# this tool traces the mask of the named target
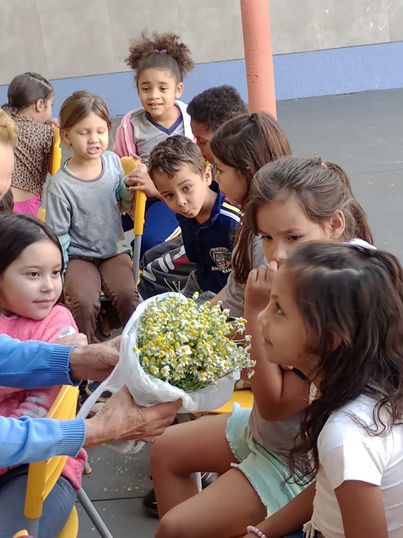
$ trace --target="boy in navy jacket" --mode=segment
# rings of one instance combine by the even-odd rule
[[[184,136],[173,136],[158,144],[151,153],[149,159],[149,173],[163,200],[176,214],[182,233],[185,250],[189,260],[196,264],[196,282],[195,291],[218,293],[225,285],[231,269],[231,257],[234,233],[240,221],[240,209],[228,203],[219,191],[218,186],[211,178],[210,168],[206,164],[199,147]]]

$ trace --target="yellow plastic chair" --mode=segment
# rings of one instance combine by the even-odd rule
[[[234,404],[237,403],[242,408],[251,409],[253,405],[254,399],[252,391],[249,389],[243,389],[234,391],[230,399],[224,405],[217,409],[210,411],[209,414],[218,414],[231,413],[233,409]]]
[[[135,195],[133,204],[134,222],[133,233],[134,231],[133,262],[133,274],[135,282],[138,283],[140,271],[140,258],[141,242],[144,230],[145,212],[147,197],[143,192],[137,191]],[[125,156],[121,158],[121,162],[125,175],[126,176],[131,175],[129,174],[142,163],[139,160],[132,157]]]
[[[49,164],[49,172],[51,175],[55,175],[61,166],[62,154],[62,150],[60,144],[60,131],[58,127],[54,127],[52,147],[51,152],[51,156]]]
[[[42,514],[43,503],[53,488],[59,478],[65,464],[67,456],[56,456],[45,461],[33,463],[29,464],[28,473],[27,486],[25,499],[24,514],[27,520],[29,534],[36,538],[38,531],[40,518]],[[48,418],[61,419],[73,419],[76,414],[76,408],[78,396],[78,387],[63,386],[60,390],[58,395],[47,415]],[[77,510],[73,506],[70,516],[58,538],[74,538],[78,536],[78,521]]]

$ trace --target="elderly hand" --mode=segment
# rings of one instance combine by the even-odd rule
[[[114,441],[127,439],[147,441],[153,441],[155,437],[162,434],[167,426],[172,423],[181,404],[180,400],[148,407],[140,407],[133,400],[127,388],[125,386],[117,392],[113,394],[99,412],[93,417],[86,420],[86,439],[84,445],[88,447],[98,445],[110,441]]]
[[[84,379],[90,379],[94,381],[102,381],[109,376],[119,360],[119,349],[121,336],[103,343],[86,345],[72,350],[70,357],[70,361],[71,375],[72,379],[78,381]]]

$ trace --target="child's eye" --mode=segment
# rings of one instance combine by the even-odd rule
[[[167,87],[162,87],[161,86],[160,91],[164,92],[168,91],[169,88]]]
[[[61,270],[60,269],[56,269],[58,270],[54,270],[52,273],[52,276],[57,278],[60,277],[61,273]]]
[[[287,237],[288,241],[293,242],[297,241],[302,238],[302,235],[291,235]]]
[[[283,309],[281,307],[278,302],[275,302],[274,305],[274,313],[277,315],[284,315]]]
[[[184,192],[189,192],[191,190],[191,186],[184,186],[183,189]]]
[[[171,194],[167,194],[163,197],[167,200],[169,200],[173,198],[173,195]]]
[[[39,272],[37,271],[31,271],[27,273],[27,276],[31,278],[37,278],[39,276]]]
[[[268,235],[264,235],[260,234],[260,237],[262,241],[271,241],[272,239],[272,237]]]

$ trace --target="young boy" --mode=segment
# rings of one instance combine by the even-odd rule
[[[195,96],[189,104],[187,110],[191,118],[191,124],[195,139],[206,161],[213,163],[213,156],[208,144],[218,128],[226,121],[236,116],[247,112],[247,107],[236,90],[227,84],[219,87],[210,88]],[[184,286],[186,282],[190,283],[189,276],[194,267],[187,258],[181,236],[161,244],[146,252],[142,260],[143,273],[139,288],[139,292],[144,299],[163,292],[168,291],[176,286]]]
[[[173,136],[158,144],[150,154],[148,166],[150,175],[163,200],[176,213],[181,230],[186,253],[190,261],[196,263],[196,279],[194,291],[218,293],[225,285],[231,269],[231,256],[234,233],[240,222],[240,210],[225,201],[224,196],[219,192],[217,184],[211,180],[210,166],[208,167],[198,146],[184,136]]]
[[[197,143],[205,159],[212,164],[214,163],[214,157],[208,144],[220,126],[228,120],[240,115],[248,112],[247,108],[236,89],[228,85],[224,85],[217,87],[209,88],[193,98],[187,107],[187,111],[191,119],[191,127]]]

